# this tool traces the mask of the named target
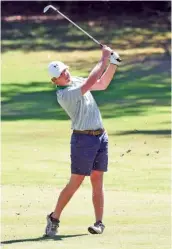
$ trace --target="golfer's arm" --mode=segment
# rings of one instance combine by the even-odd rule
[[[108,68],[106,70],[97,82],[92,86],[90,90],[105,90],[107,88],[111,81],[117,69],[117,66],[112,64],[109,64]]]
[[[81,88],[82,95],[84,95],[87,91],[91,90],[91,88],[97,81],[100,77],[104,71],[107,65],[108,59],[109,58],[104,58],[102,57],[100,61],[98,63],[93,69],[87,79],[83,86]]]

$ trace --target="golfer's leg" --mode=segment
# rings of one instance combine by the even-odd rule
[[[100,143],[100,147],[97,154],[94,162],[93,169],[91,176],[91,180],[93,191],[93,203],[95,211],[96,221],[102,221],[104,206],[104,199],[103,180],[103,175],[108,169],[108,136],[106,132],[105,133],[100,136],[99,135]]]
[[[59,219],[62,211],[73,195],[79,187],[84,179],[85,176],[83,175],[72,174],[69,182],[66,186],[62,191],[59,196],[56,207],[52,215],[53,218]]]
[[[103,176],[104,172],[100,171],[93,170],[90,177],[92,186],[92,199],[94,207],[96,221],[102,221],[104,208],[104,197],[103,180]]]

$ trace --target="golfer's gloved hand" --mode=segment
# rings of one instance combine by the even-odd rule
[[[110,59],[110,63],[118,66],[121,64],[121,59],[118,53],[114,51],[113,50],[113,54],[111,54]]]
[[[111,48],[105,45],[103,45],[102,48],[102,57],[108,59],[109,59],[112,52],[113,52]]]

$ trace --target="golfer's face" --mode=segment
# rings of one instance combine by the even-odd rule
[[[64,69],[61,74],[59,78],[59,80],[64,82],[65,83],[69,83],[71,79],[71,76],[68,69]]]

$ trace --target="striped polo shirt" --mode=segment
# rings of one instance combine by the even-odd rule
[[[83,96],[81,92],[81,87],[84,83],[86,79],[87,78],[77,77],[72,77],[71,83],[69,86],[62,89],[57,89],[56,93],[57,95],[57,101],[66,112],[70,118],[72,122],[71,128],[74,130],[96,130],[102,128],[103,128],[103,126],[101,114],[97,105],[90,91],[87,91]]]

